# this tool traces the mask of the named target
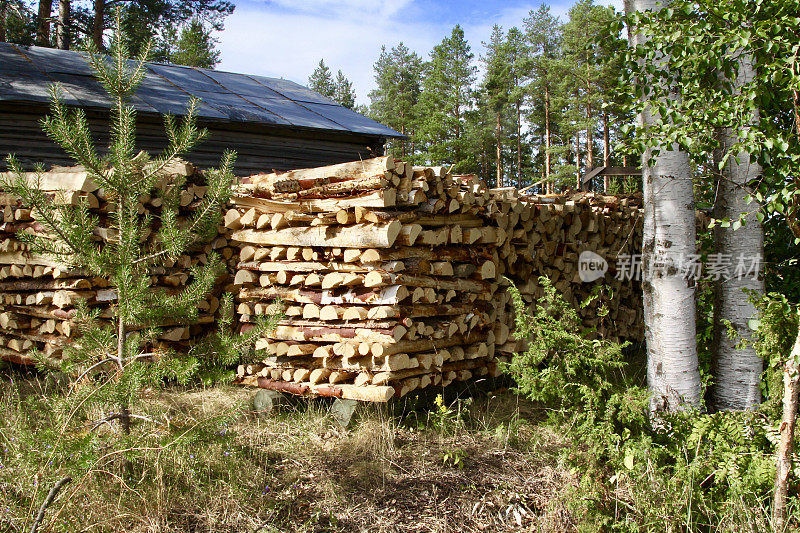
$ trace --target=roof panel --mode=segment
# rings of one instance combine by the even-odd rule
[[[17,47],[11,44],[0,42],[0,72],[26,72],[31,70],[32,65],[22,54]]]
[[[324,104],[339,105],[334,101],[329,99],[303,86],[289,80],[265,77],[253,75],[248,75],[250,78],[280,94],[292,100],[302,102],[311,102]]]
[[[203,73],[214,80],[229,91],[244,96],[255,96],[273,98],[282,98],[282,95],[249,77],[245,75],[240,74],[203,69]]]
[[[161,114],[184,115],[187,111],[189,104],[189,95],[182,91],[176,88],[143,85],[136,91],[136,97]],[[215,108],[201,101],[198,105],[196,116],[200,118],[223,119],[228,119],[228,116]]]
[[[377,122],[351,110],[339,105],[327,105],[311,103],[305,103],[304,105],[313,111],[335,122],[340,124],[349,130],[356,132],[371,133],[379,135],[396,135],[395,131]]]
[[[197,91],[213,91],[225,93],[231,93],[216,82],[195,68],[151,63],[146,66],[150,71],[178,87],[190,93]]]
[[[267,109],[283,118],[291,125],[320,129],[343,131],[349,131],[341,125],[322,116],[312,111],[300,104],[283,98],[270,98],[248,97],[249,100],[260,107]]]
[[[47,73],[65,73],[72,74],[93,75],[94,73],[81,52],[60,50],[40,47],[36,46],[25,47],[21,46],[20,49],[25,56],[41,71]]]
[[[230,120],[240,122],[259,122],[273,124],[290,125],[291,122],[272,112],[267,108],[255,104],[237,95],[220,94],[213,92],[196,91],[192,94],[201,99],[202,103],[212,107],[218,111],[226,115]]]
[[[26,102],[50,102],[50,95],[49,88],[53,84],[53,80],[48,76],[42,73],[33,71],[29,74],[16,74],[12,77],[3,77],[0,72],[0,100]],[[71,90],[70,88],[62,85],[62,102],[68,105],[80,106],[82,103]]]
[[[7,101],[22,101],[49,102],[50,99],[48,89],[50,80],[42,74],[36,75],[16,74],[12,77],[0,79],[0,100]]]
[[[102,85],[94,78],[90,76],[61,73],[50,73],[49,77],[55,82],[61,84],[61,87],[76,97],[78,101],[77,105],[92,107],[110,107],[110,101]]]

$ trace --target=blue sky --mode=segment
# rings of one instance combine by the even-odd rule
[[[531,9],[536,9],[542,2],[538,0],[514,0],[508,1],[486,0],[453,0],[443,1],[421,0],[276,0],[268,1],[248,0],[236,2],[236,10],[227,20],[225,29],[220,35],[221,64],[217,68],[222,70],[286,78],[305,85],[309,75],[322,57],[334,73],[340,68],[354,84],[358,103],[369,103],[367,95],[374,85],[372,66],[379,55],[381,45],[394,46],[401,41],[424,57],[457,24],[461,24],[477,58],[481,51],[481,42],[487,40],[493,25],[498,23],[505,28],[520,24]],[[565,20],[572,1],[550,2],[552,13]],[[622,0],[595,0],[601,3],[621,8]]]

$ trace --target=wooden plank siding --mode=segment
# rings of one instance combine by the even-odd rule
[[[238,154],[235,172],[239,175],[247,175],[262,171],[285,170],[314,167],[368,158],[382,155],[385,138],[376,136],[333,131],[304,129],[219,121],[198,121],[199,125],[209,129],[209,136],[186,158],[202,168],[216,166],[225,149],[235,150]],[[47,168],[53,165],[69,165],[74,163],[58,146],[43,133],[39,122],[48,110],[45,106],[0,103],[0,167],[5,168],[5,155],[12,152],[28,169],[40,162]],[[140,149],[155,153],[167,146],[162,122],[159,116],[140,114],[137,123],[137,144]],[[108,145],[108,117],[106,112],[88,110],[87,116],[98,147]]]

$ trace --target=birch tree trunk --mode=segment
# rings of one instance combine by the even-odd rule
[[[684,260],[696,253],[695,213],[693,188],[688,155],[675,146],[660,146],[660,152],[651,166],[652,151],[648,148],[642,156],[643,197],[644,207],[644,235],[642,253],[642,263],[645,334],[648,358],[647,372],[648,384],[652,394],[651,411],[680,411],[684,406],[699,407],[701,399],[701,385],[698,367],[696,332],[695,281],[682,276],[680,267]],[[652,11],[668,6],[669,2],[658,2],[654,0],[625,0],[625,12]],[[646,108],[638,118],[641,125],[653,124],[659,119]],[[632,46],[646,42],[646,36],[635,34],[631,36]]]
[[[738,229],[717,227],[714,235],[717,260],[726,262],[730,257],[731,271],[717,281],[715,286],[713,359],[715,383],[713,390],[713,406],[719,410],[737,410],[754,409],[761,402],[760,379],[763,367],[762,360],[750,342],[752,334],[748,321],[756,315],[756,308],[751,302],[747,291],[763,294],[765,289],[761,269],[764,240],[763,227],[755,215],[760,207],[754,200],[748,204],[746,198],[751,192],[748,185],[761,174],[762,168],[746,153],[741,153],[735,158],[730,156],[724,169],[717,193],[716,218],[726,218],[732,221],[738,220],[742,214],[746,215],[746,224]],[[739,88],[752,81],[754,74],[751,58],[742,56],[736,83]],[[721,136],[725,152],[739,140],[732,130],[726,128]],[[729,332],[729,327],[734,331],[733,337]]]

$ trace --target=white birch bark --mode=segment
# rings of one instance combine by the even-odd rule
[[[648,164],[652,156],[651,150],[647,150],[642,157],[644,216],[644,231],[642,262],[644,313],[648,363],[648,385],[652,393],[651,406],[652,411],[676,411],[688,406],[699,407],[701,399],[701,386],[697,359],[695,285],[693,279],[685,279],[679,267],[696,252],[696,241],[694,196],[688,155],[674,146],[662,146],[652,166]],[[657,2],[653,0],[625,0],[626,12],[652,11],[665,7],[669,2]],[[638,118],[642,125],[653,124],[659,119],[646,109]],[[632,46],[646,42],[647,37],[639,33],[630,36]]]
[[[715,384],[713,390],[713,406],[719,410],[737,410],[754,409],[761,402],[760,383],[762,360],[750,342],[752,334],[748,322],[757,314],[747,291],[764,294],[764,286],[760,260],[754,272],[741,272],[742,260],[749,270],[752,261],[763,256],[763,228],[756,216],[759,206],[754,200],[748,203],[747,198],[750,193],[749,185],[761,174],[762,168],[744,152],[728,159],[717,192],[716,217],[738,220],[741,214],[746,214],[746,224],[737,230],[718,227],[715,231],[715,247],[721,261],[731,260],[731,271],[717,282],[715,287],[713,356]],[[740,58],[736,84],[739,88],[752,81],[754,74],[751,58],[744,55]],[[738,136],[730,129],[724,129],[722,142],[726,151],[738,142]],[[732,328],[733,337],[728,333]]]

